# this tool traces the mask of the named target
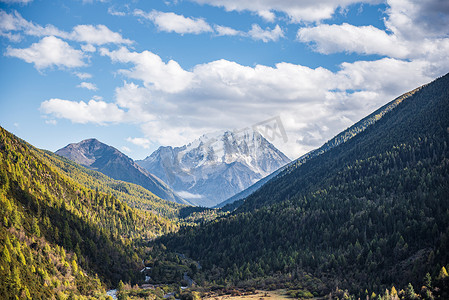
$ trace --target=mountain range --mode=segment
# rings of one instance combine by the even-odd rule
[[[161,147],[143,160],[135,161],[143,168],[160,178],[184,198],[197,205],[211,207],[225,200],[246,188],[290,162],[290,159],[281,152],[261,135],[258,131],[247,130],[242,132],[228,131],[223,133],[204,135],[187,145],[180,147]]]
[[[88,139],[80,142],[70,144],[61,149],[57,150],[55,153],[93,170],[98,171],[112,178],[137,184],[145,188],[159,197],[163,199],[183,204],[191,204],[175,193],[161,180],[139,166],[130,158],[115,148],[100,142],[96,139]]]

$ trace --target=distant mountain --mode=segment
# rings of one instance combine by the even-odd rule
[[[77,143],[70,144],[63,148],[55,152],[57,154],[73,161],[93,170],[98,171],[112,178],[137,184],[150,191],[160,198],[171,201],[184,204],[191,204],[183,199],[175,193],[161,180],[147,171],[138,166],[133,160],[115,148],[107,145],[95,139],[88,139]]]
[[[398,97],[348,128],[331,139],[319,148],[311,151],[267,176],[247,188],[215,206],[217,209],[233,203],[236,201],[244,199],[256,191],[269,181],[285,170],[291,170],[303,164],[309,160],[322,154],[339,145],[348,141],[363,131],[369,126],[380,120],[384,115],[397,107],[404,100],[413,95],[424,87],[420,87]],[[244,202],[241,202],[233,206],[236,207]]]
[[[291,160],[271,144],[257,131],[248,130],[240,133],[226,131],[225,133],[204,135],[190,144],[180,147],[161,147],[143,160],[135,162],[163,180],[181,196],[198,205],[211,207],[248,187],[288,163]]]
[[[381,110],[365,120],[366,126],[356,126],[349,131],[344,131],[323,148],[321,154],[291,164],[245,199],[242,205],[227,216],[194,228],[183,228],[177,235],[163,237],[160,241],[168,250],[182,253],[200,262],[205,280],[217,280],[218,274],[222,274],[221,282],[232,283],[260,282],[260,278],[290,282],[309,273],[327,285],[329,291],[335,291],[337,287],[350,290],[358,298],[365,298],[373,292],[379,294],[392,287],[406,288],[409,283],[418,288],[427,272],[438,280],[440,270],[449,263],[449,197],[449,74],[395,100],[386,106],[392,109]],[[412,297],[403,297],[413,299],[412,288],[407,288]]]

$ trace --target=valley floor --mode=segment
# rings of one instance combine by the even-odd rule
[[[287,293],[287,291],[283,289],[279,290],[269,291],[263,291],[257,290],[253,293],[249,294],[243,293],[240,295],[236,294],[218,295],[214,295],[212,294],[205,297],[202,299],[209,300],[255,300],[268,299],[272,300],[283,299],[292,299]]]

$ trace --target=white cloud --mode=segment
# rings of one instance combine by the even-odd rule
[[[111,31],[109,28],[104,25],[78,25],[73,28],[73,32],[70,34],[70,38],[76,41],[83,42],[93,45],[102,45],[110,43],[117,44],[129,44],[134,43],[128,39],[124,39],[119,33]]]
[[[149,149],[151,144],[151,141],[145,138],[133,138],[129,137],[125,140],[133,144],[144,148],[145,149]]]
[[[138,9],[133,12],[134,16],[140,17],[152,21],[160,31],[173,32],[180,34],[199,34],[207,32],[215,32],[217,36],[244,36],[253,38],[255,40],[262,40],[263,42],[276,41],[285,36],[282,30],[277,24],[273,29],[262,29],[258,24],[253,24],[251,30],[246,33],[226,26],[218,25],[213,25],[213,28],[204,20],[200,18],[190,18],[170,12],[167,13],[154,10],[148,13]],[[274,21],[276,15],[267,9],[266,11],[260,11],[258,14],[267,20]]]
[[[81,45],[81,49],[85,52],[94,52],[96,51],[96,47],[91,44],[84,44],[86,45]]]
[[[19,58],[29,63],[33,63],[37,69],[41,69],[52,66],[72,68],[77,67],[84,66],[84,56],[82,51],[74,49],[67,43],[53,36],[43,37],[38,43],[33,43],[29,48],[21,49],[17,49],[8,47],[5,55]]]
[[[92,75],[88,73],[77,72],[73,73],[80,79],[83,80],[87,79],[92,78]]]
[[[385,20],[386,27],[400,37],[409,40],[413,40],[432,37],[448,37],[449,19],[449,5],[448,1],[436,0],[387,0],[388,6],[386,13],[388,16]]]
[[[218,36],[230,36],[243,35],[243,33],[242,32],[229,27],[219,25],[215,25],[214,28]]]
[[[47,25],[44,27],[37,25],[32,22],[25,20],[16,10],[10,14],[6,13],[4,10],[0,10],[0,33],[4,35],[8,33],[13,34],[10,32],[22,32],[27,35],[40,37],[45,36],[55,36],[64,39],[82,42],[92,45],[102,45],[110,43],[119,44],[132,44],[133,41],[123,38],[121,34],[112,31],[104,25],[78,25],[73,28],[72,32],[68,32],[62,31],[52,25]],[[87,51],[95,51],[92,46],[86,46]]]
[[[449,28],[449,2],[434,0],[419,1],[415,0],[387,0],[388,7],[385,12],[387,16],[384,20],[386,31],[370,26],[355,26],[347,24],[337,25],[331,25],[321,24],[314,27],[299,28],[297,36],[300,42],[311,43],[316,51],[326,54],[340,52],[352,52],[360,54],[373,54],[402,59],[422,60],[430,62],[436,69],[443,70],[448,68],[449,38],[447,28]],[[440,65],[435,64],[440,61]]]
[[[26,20],[16,11],[15,11],[10,14],[6,13],[4,10],[0,10],[0,32],[5,33],[13,31],[20,31],[27,35],[36,36],[40,37],[43,36],[51,36],[66,37],[67,33],[59,30],[54,25],[48,25],[44,27],[35,24]]]
[[[279,26],[280,25],[276,25],[274,29],[271,30],[268,28],[264,30],[258,25],[257,24],[253,24],[251,29],[248,33],[249,36],[256,40],[261,40],[264,42],[268,42],[272,41],[274,42],[279,40],[279,38],[283,38],[284,34],[282,30]]]
[[[276,14],[269,10],[261,10],[256,13],[265,20],[269,22],[274,22],[276,18]]]
[[[116,104],[99,101],[91,100],[87,103],[83,101],[78,102],[54,98],[54,99],[47,100],[41,103],[40,109],[44,114],[53,116],[55,118],[62,118],[71,120],[74,123],[79,123],[84,124],[89,123],[102,124],[120,122],[124,120],[125,112],[119,109]]]
[[[297,35],[298,39],[302,42],[308,43],[312,42],[315,46],[315,50],[321,53],[327,54],[339,52],[353,52],[363,54],[374,54],[385,55],[400,58],[408,57],[409,49],[406,44],[402,42],[394,35],[389,35],[384,31],[372,26],[362,26],[358,27],[345,23],[341,25],[335,25],[321,24],[315,27],[308,27],[299,29]]]
[[[167,13],[154,10],[148,13],[141,10],[135,10],[134,13],[135,16],[142,17],[152,21],[160,31],[171,32],[175,32],[181,34],[199,34],[205,32],[213,32],[212,28],[207,22],[202,19],[198,18],[190,18],[170,12]]]
[[[127,70],[121,70],[120,72],[131,78],[138,79],[144,81],[145,85],[164,92],[175,93],[187,88],[190,84],[193,76],[190,72],[183,70],[179,64],[172,59],[165,64],[159,56],[148,51],[144,51],[140,53],[136,52],[131,52],[123,46],[121,49],[114,51],[110,51],[104,48],[100,49],[101,55],[108,56],[113,62],[130,63],[134,63],[134,68]]]
[[[83,88],[94,91],[98,90],[98,89],[95,84],[88,82],[81,82],[77,87]]]
[[[19,34],[14,34],[9,32],[5,33],[6,32],[0,32],[0,36],[6,37],[8,39],[13,42],[20,42],[22,40],[22,36]]]
[[[264,0],[252,1],[230,0],[190,0],[200,4],[206,4],[218,7],[222,7],[229,11],[245,11],[245,10],[257,13],[260,16],[269,21],[274,21],[275,16],[272,15],[274,11],[281,12],[287,15],[292,22],[300,22],[304,21],[309,22],[314,22],[331,18],[336,9],[340,7],[344,8],[355,3],[380,3],[380,0],[323,0],[319,1],[309,0],[302,1],[282,0]]]

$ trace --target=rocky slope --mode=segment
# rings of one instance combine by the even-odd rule
[[[89,168],[100,172],[110,177],[115,179],[133,183],[140,185],[153,193],[160,198],[178,203],[189,204],[189,202],[183,199],[175,193],[161,180],[139,166],[130,158],[115,148],[107,145],[95,139],[89,139],[76,143],[70,144],[55,153]]]
[[[144,160],[136,161],[139,165],[163,180],[182,197],[197,205],[204,206],[213,206],[225,200],[248,187],[288,163],[291,160],[271,144],[257,131],[248,130],[241,132],[234,132],[228,131],[224,133],[204,135],[190,144],[180,147],[161,147]]]

